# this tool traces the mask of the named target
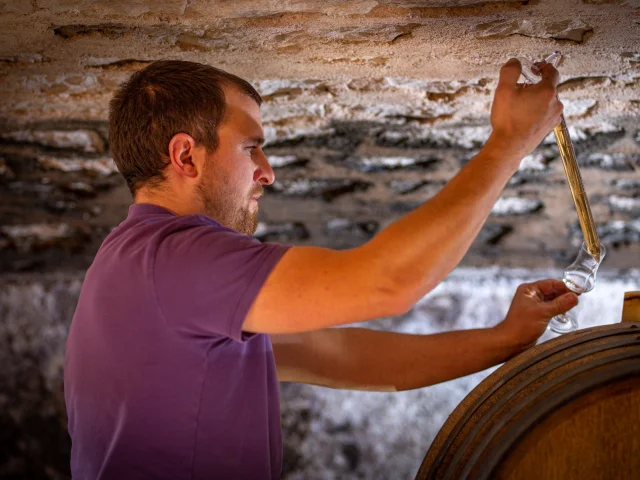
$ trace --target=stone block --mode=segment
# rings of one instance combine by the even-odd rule
[[[33,144],[60,149],[70,149],[77,150],[88,153],[101,153],[105,151],[105,142],[96,131],[89,130],[23,130],[19,131],[13,131],[0,134],[0,138],[6,141],[21,143]]]
[[[30,14],[34,11],[34,7],[33,2],[28,1],[14,0],[0,0],[0,14],[7,14],[26,15]]]
[[[388,129],[381,132],[376,139],[376,143],[381,146],[396,146],[414,148],[432,147],[451,148],[460,148],[469,149],[483,146],[488,138],[491,131],[491,126],[465,126],[453,127],[431,128],[426,127],[420,128],[411,124],[408,128],[402,129]]]
[[[67,158],[63,158],[41,155],[37,159],[43,168],[57,170],[64,172],[83,172],[92,173],[101,176],[108,176],[119,172],[113,158],[105,157],[91,159],[75,157]]]
[[[115,15],[135,18],[144,14],[180,16],[184,14],[186,9],[189,4],[189,0],[161,0],[157,1],[139,0],[51,0],[36,0],[37,8],[47,10],[54,14],[63,14],[83,12],[84,15],[105,15],[103,16]]]
[[[550,160],[548,153],[546,155],[541,152],[535,152],[524,157],[521,162],[519,168],[519,172],[543,172],[549,169],[548,165]]]
[[[499,244],[502,239],[508,234],[513,231],[513,227],[511,225],[507,225],[491,223],[486,223],[481,230],[476,238],[475,242],[484,245],[494,245]]]
[[[40,183],[20,181],[15,181],[8,184],[8,188],[11,193],[17,195],[29,195],[39,199],[46,198],[54,192],[55,186],[49,182],[44,183]]]
[[[342,195],[366,190],[372,186],[372,183],[358,180],[335,178],[299,178],[291,180],[276,181],[268,188],[277,193],[287,196],[296,197],[320,198],[326,201],[331,201],[337,197]]]
[[[86,36],[101,35],[113,40],[118,39],[125,35],[135,32],[134,27],[121,23],[101,23],[99,24],[73,24],[54,26],[52,29],[53,34],[64,39],[73,39]]]
[[[570,40],[579,43],[583,41],[585,33],[594,29],[580,19],[576,18],[561,20],[556,19],[547,21],[539,20],[532,20],[524,18],[518,18],[516,19],[501,19],[486,23],[480,24],[476,27],[476,38],[502,38],[512,35],[520,35],[538,38],[551,38],[559,40]]]
[[[255,89],[259,92],[263,99],[268,100],[279,97],[294,97],[304,92],[313,90],[323,84],[322,80],[308,79],[256,79],[251,82]]]
[[[10,240],[15,248],[22,252],[28,252],[34,249],[58,245],[67,246],[70,244],[70,240],[74,240],[78,234],[70,225],[65,223],[51,224],[42,224],[11,225],[7,225],[0,227],[0,231],[6,238]]]
[[[43,55],[39,53],[23,53],[15,55],[0,56],[0,62],[11,64],[31,64],[46,63],[51,62],[51,58],[47,56]]]
[[[624,52],[620,54],[621,58],[630,63],[640,63],[640,52]]]
[[[430,105],[425,103],[421,104],[406,105],[402,104],[389,104],[379,103],[375,105],[367,106],[358,106],[350,111],[352,118],[359,120],[369,120],[383,122],[387,122],[392,119],[401,124],[414,120],[434,120],[438,118],[449,117],[457,110],[451,105],[432,102]]]
[[[640,194],[640,179],[627,179],[623,178],[621,179],[616,179],[611,182],[612,187],[616,190],[637,190]]]
[[[608,202],[611,212],[614,212],[628,214],[635,217],[640,215],[640,196],[630,196],[612,195],[608,197]]]
[[[395,214],[402,214],[410,212],[414,210],[424,204],[424,201],[413,200],[405,201],[393,202],[387,205],[385,205],[385,209],[387,209],[391,212]]]
[[[364,221],[360,220],[355,221],[347,218],[334,218],[325,223],[325,230],[326,234],[332,237],[335,236],[345,236],[357,238],[359,240],[372,238],[379,228],[379,224],[377,221],[373,220]]]
[[[275,126],[265,125],[263,129],[265,136],[265,141],[264,146],[274,147],[291,146],[298,145],[302,143],[306,143],[312,146],[319,146],[331,141],[334,137],[335,132],[332,128],[313,125],[308,125],[298,126],[294,125],[284,126]]]
[[[299,104],[291,103],[275,104],[265,103],[261,108],[261,119],[265,124],[274,123],[282,123],[283,121],[301,118],[323,118],[326,116],[325,111],[325,105],[317,103],[307,104]]]
[[[578,99],[576,100],[563,100],[562,102],[564,106],[564,114],[566,118],[579,117],[585,116],[590,113],[592,109],[596,106],[597,102],[595,99]]]
[[[276,169],[294,167],[302,167],[306,165],[309,161],[308,159],[299,157],[295,155],[275,155],[267,154],[268,160],[272,168]]]
[[[544,205],[540,200],[520,197],[500,197],[491,210],[491,215],[498,216],[518,216],[532,214],[542,209]]]
[[[285,14],[318,14],[334,16],[366,15],[370,13],[377,7],[390,7],[403,9],[416,8],[459,8],[494,3],[508,3],[521,2],[521,0],[415,0],[411,1],[403,0],[364,0],[355,2],[347,0],[307,0],[303,2],[296,1],[282,2],[257,2],[253,0],[237,0],[228,4],[224,2],[212,4],[208,2],[193,2],[190,6],[188,12],[195,16],[206,15],[215,18],[244,18],[278,16]]]
[[[388,188],[397,194],[402,195],[412,193],[419,190],[429,182],[426,180],[393,180],[387,183]]]
[[[640,219],[633,219],[628,221],[620,220],[616,220],[600,223],[596,226],[598,234],[602,243],[615,248],[640,242]],[[569,225],[569,235],[574,246],[579,247],[583,240],[583,235],[578,222]]]
[[[153,60],[128,58],[122,59],[115,57],[89,57],[82,60],[83,66],[91,68],[99,68],[103,70],[115,70],[136,71],[140,70],[153,62]]]
[[[330,120],[326,119],[318,123],[306,123],[302,125],[274,126],[264,126],[265,138],[265,146],[274,147],[302,147],[325,148],[338,151],[342,154],[348,154],[354,150],[370,135],[372,130],[379,129],[379,125],[370,122]]]
[[[254,237],[255,237],[262,241],[269,242],[295,242],[308,239],[310,235],[306,227],[303,223],[299,222],[269,223],[259,222]]]
[[[90,183],[79,181],[63,184],[61,187],[63,191],[72,193],[82,197],[94,198],[96,194],[96,190]]]
[[[401,24],[394,24],[386,25],[382,24],[367,26],[367,25],[352,27],[340,27],[327,29],[317,33],[318,38],[334,41],[339,41],[349,43],[369,42],[380,43],[390,43],[403,36],[410,35],[412,31],[421,25],[416,23],[405,23]]]
[[[370,44],[374,45],[391,44],[401,37],[409,36],[420,24],[413,23],[393,24],[380,23],[367,25],[334,26],[328,27],[318,25],[314,28],[283,31],[272,31],[269,46],[275,49],[278,54],[294,54],[302,52],[309,44],[318,45],[344,44],[349,45]]]
[[[588,167],[596,167],[604,170],[621,171],[634,171],[640,164],[640,154],[610,153],[590,153],[592,154],[580,155],[578,157],[579,164]]]
[[[403,8],[459,8],[472,6],[481,4],[500,3],[519,3],[523,0],[412,0],[378,0],[378,3],[382,5],[394,5]]]
[[[382,79],[379,89],[403,91],[415,94],[419,96],[433,100],[449,101],[453,100],[456,96],[470,90],[479,93],[488,92],[487,87],[488,81],[485,79],[480,79],[468,81],[458,80],[445,81],[431,80],[417,78],[397,77],[389,76]],[[377,89],[374,86],[373,90]]]
[[[344,165],[362,172],[371,172],[397,170],[408,170],[432,168],[441,160],[431,157],[386,156],[377,156],[373,157],[352,157],[345,159]]]

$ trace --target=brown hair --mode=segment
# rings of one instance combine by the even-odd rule
[[[142,185],[159,186],[166,178],[163,172],[169,163],[168,146],[171,138],[178,133],[188,133],[198,145],[204,145],[208,153],[214,152],[218,145],[217,129],[224,117],[226,104],[222,86],[235,87],[255,100],[259,106],[262,102],[260,95],[248,82],[234,75],[211,66],[187,61],[167,60],[155,62],[135,73],[119,87],[109,105],[109,137],[110,149],[118,169],[125,179],[132,196]]]

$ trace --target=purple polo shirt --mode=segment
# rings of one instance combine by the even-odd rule
[[[269,273],[289,247],[266,243],[224,227],[205,215],[177,216],[162,207],[148,204],[131,205],[127,219],[106,237],[85,277],[66,346],[64,382],[69,432],[72,440],[71,467],[73,479],[279,479],[282,457],[278,383],[269,335],[241,332],[244,318]]]

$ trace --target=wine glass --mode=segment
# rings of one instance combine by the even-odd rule
[[[562,280],[568,289],[579,295],[591,291],[595,286],[597,270],[603,259],[606,253],[606,248],[600,243],[599,259],[590,253],[585,242],[582,242],[581,248],[575,261],[568,267],[564,271]],[[556,333],[562,334],[576,330],[578,326],[577,313],[574,308],[567,312],[556,316],[552,318],[548,325],[549,329]]]

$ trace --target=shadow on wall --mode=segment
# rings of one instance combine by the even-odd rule
[[[0,478],[61,479],[70,477],[69,463],[70,441],[67,431],[67,422],[62,381],[64,347],[69,326],[80,290],[81,275],[70,277],[52,277],[47,279],[19,277],[0,280],[0,336],[0,443]]]

